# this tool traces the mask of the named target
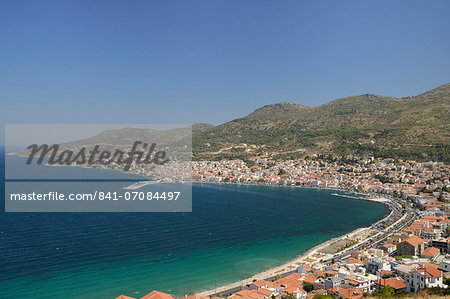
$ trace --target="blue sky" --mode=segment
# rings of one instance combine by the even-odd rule
[[[420,93],[450,81],[450,1],[152,1],[5,1],[0,1],[0,73],[1,123],[179,123],[206,122],[217,124],[245,115],[263,105],[283,101],[289,101],[309,105],[318,105],[343,96],[370,93],[402,97]]]

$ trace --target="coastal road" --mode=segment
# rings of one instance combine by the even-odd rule
[[[390,207],[391,211],[390,215],[384,219],[377,223],[371,227],[379,227],[385,222],[386,218],[389,218],[393,216],[402,216],[387,227],[382,229],[376,234],[341,252],[336,254],[331,257],[327,259],[322,260],[322,263],[327,264],[331,264],[333,260],[340,261],[350,257],[352,251],[358,251],[364,247],[368,248],[372,248],[386,238],[393,235],[402,229],[407,225],[413,221],[414,221],[417,216],[416,212],[406,203],[403,207],[398,201],[400,200],[393,198],[389,198],[390,200],[388,206]],[[406,219],[410,219],[404,224],[399,226],[399,224]],[[399,214],[403,211],[404,206],[406,210],[403,215]]]

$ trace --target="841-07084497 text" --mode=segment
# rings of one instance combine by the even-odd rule
[[[177,200],[181,192],[147,192],[132,191],[125,192],[123,196],[118,194],[117,192],[99,192],[99,200],[117,200],[121,199],[130,200],[161,200],[165,201],[166,200],[170,201],[173,200]]]
[[[12,201],[80,201],[93,201],[97,200],[102,201],[116,201],[118,200],[135,201],[153,200],[158,201],[176,201],[182,193],[178,191],[158,192],[129,191],[123,192],[125,193],[115,192],[96,191],[92,193],[71,193],[66,196],[64,193],[58,192],[39,193],[35,192],[29,193],[11,193],[9,199]]]

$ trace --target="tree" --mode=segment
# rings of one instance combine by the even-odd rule
[[[387,286],[375,291],[373,295],[379,297],[386,298],[391,297],[395,295],[395,290],[394,288],[390,286]]]
[[[276,280],[280,280],[282,278],[281,274],[277,274],[275,277]]]
[[[305,283],[303,284],[303,288],[306,292],[310,292],[314,290],[314,286],[310,283]]]
[[[450,285],[450,278],[447,278],[444,274],[443,279],[444,284],[448,285],[449,287]]]
[[[278,175],[284,175],[286,173],[284,169],[279,169]]]

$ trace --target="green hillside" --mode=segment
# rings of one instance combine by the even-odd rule
[[[195,159],[215,159],[239,157],[243,158],[256,155],[270,155],[283,157],[300,156],[313,153],[322,154],[334,154],[340,156],[358,156],[372,155],[384,157],[396,157],[420,160],[429,160],[450,161],[450,83],[414,97],[395,98],[368,94],[343,98],[315,107],[310,107],[292,103],[279,103],[262,107],[245,117],[237,119],[215,127],[210,127],[200,131],[194,130],[193,146]]]

